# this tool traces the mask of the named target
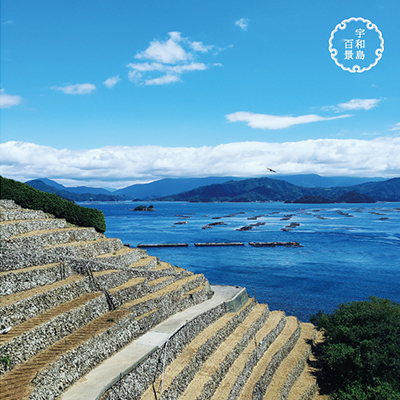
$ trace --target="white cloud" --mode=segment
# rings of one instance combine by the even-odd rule
[[[239,19],[239,20],[235,22],[235,25],[239,26],[242,30],[247,31],[248,23],[249,23],[249,19],[243,18]]]
[[[17,105],[21,103],[22,99],[23,98],[17,95],[10,95],[5,93],[5,89],[1,89],[0,92],[0,109],[10,108]]]
[[[356,110],[361,109],[368,110],[373,108],[377,106],[377,105],[380,101],[380,99],[353,99],[346,103],[339,103],[338,106],[340,109],[349,110]]]
[[[2,24],[2,26],[7,25],[14,25],[14,20],[9,20],[2,22],[1,26]]]
[[[54,86],[50,88],[52,89],[62,91],[66,94],[79,95],[85,94],[89,94],[96,89],[96,86],[92,84],[88,83],[83,84],[67,85],[63,87],[58,87]]]
[[[310,123],[311,122],[323,121],[336,119],[349,117],[352,115],[343,115],[335,117],[322,117],[318,115],[314,114],[305,115],[297,117],[287,116],[278,116],[263,114],[257,114],[249,112],[236,112],[225,116],[229,122],[247,122],[247,125],[253,128],[264,129],[271,129],[271,130],[287,128],[294,125]]]
[[[156,78],[145,80],[145,84],[148,85],[162,85],[169,84],[171,83],[180,81],[180,79],[179,75],[172,75],[169,74]]]
[[[159,62],[171,64],[183,61],[186,61],[191,58],[191,55],[184,50],[179,43],[181,39],[179,32],[169,32],[170,38],[166,42],[156,41],[151,42],[150,46],[144,51],[137,54],[134,58],[142,59],[146,59],[153,60]]]
[[[203,63],[199,63],[193,62],[189,64],[178,65],[173,67],[167,67],[166,70],[169,71],[181,74],[181,73],[189,71],[196,71],[208,69],[208,67]]]
[[[195,51],[201,52],[202,53],[206,53],[214,48],[216,46],[210,45],[205,45],[201,42],[197,42],[193,41],[195,42],[189,42],[190,47]]]
[[[135,58],[147,60],[143,62],[130,63],[126,66],[131,69],[128,73],[129,79],[139,84],[154,85],[166,84],[181,81],[180,75],[185,72],[205,70],[209,68],[205,63],[193,61],[200,56],[197,53],[205,54],[216,47],[213,45],[206,45],[198,41],[191,41],[187,38],[181,36],[180,32],[169,32],[169,39],[164,41],[154,40],[146,50],[137,54]]]
[[[393,128],[390,129],[390,131],[395,131],[400,130],[400,123],[396,123],[398,124],[395,124]]]
[[[111,88],[115,86],[115,84],[119,82],[120,81],[120,77],[118,75],[110,78],[109,78],[105,81],[103,83],[106,87]]]
[[[143,81],[147,85],[155,85],[166,84],[181,81],[180,76],[184,72],[204,70],[208,68],[204,63],[199,63],[193,62],[186,64],[181,64],[173,66],[159,63],[147,63],[132,63],[128,65],[132,70],[128,75],[130,80],[136,81],[140,81],[144,74],[145,73],[150,71],[152,72],[154,71],[166,73],[167,74],[154,78],[150,77],[150,75]]]
[[[340,139],[323,139],[281,143],[251,142],[228,143],[212,147],[206,146],[197,148],[148,146],[108,146],[103,148],[70,150],[14,141],[0,144],[0,152],[2,161],[1,175],[6,177],[24,181],[40,177],[46,177],[57,180],[77,181],[78,185],[88,184],[99,187],[99,182],[104,186],[124,187],[139,181],[145,182],[166,177],[233,176],[251,177],[265,175],[267,166],[272,167],[282,174],[297,174],[314,173],[326,176],[358,176],[363,177],[382,176],[387,178],[400,176],[400,137],[379,137],[372,140]]]

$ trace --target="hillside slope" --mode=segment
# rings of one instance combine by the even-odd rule
[[[308,364],[315,335],[314,326],[278,311],[269,311],[267,304],[259,304],[247,294],[246,289],[236,286],[211,286],[203,274],[194,274],[148,255],[143,249],[125,247],[119,239],[109,238],[91,228],[79,228],[40,211],[23,209],[10,200],[0,200],[1,253],[0,262],[0,330],[4,331],[0,338],[0,400],[93,400],[100,397],[104,400],[159,399],[194,400],[266,398],[312,399],[318,388]],[[36,190],[28,187],[32,194]]]
[[[146,184],[135,184],[122,189],[117,190],[112,194],[128,198],[139,198],[145,200],[179,193],[197,188],[201,186],[226,182],[230,180],[240,180],[243,178],[225,177],[207,177],[205,178],[175,178],[177,179],[169,178],[163,179]]]
[[[400,178],[395,178],[381,182],[370,182],[348,187],[315,188],[308,188],[294,185],[287,182],[269,178],[254,178],[236,182],[232,181],[225,183],[205,186],[189,191],[161,198],[160,200],[172,201],[208,202],[223,201],[240,202],[263,201],[285,201],[290,202],[295,201],[301,198],[324,198],[326,202],[330,203],[341,202],[347,202],[362,197],[366,202],[385,201],[400,201]],[[352,192],[351,196],[345,194]],[[358,193],[365,196],[358,196]]]
[[[33,180],[26,182],[26,184],[36,189],[40,190],[44,192],[51,193],[55,194],[65,199],[76,201],[119,201],[124,199],[119,196],[114,195],[108,192],[110,194],[98,193],[81,193],[68,191],[69,188],[59,189],[53,186],[47,184],[41,180]],[[85,187],[82,187],[82,190],[85,190]],[[101,191],[104,189],[98,189]]]

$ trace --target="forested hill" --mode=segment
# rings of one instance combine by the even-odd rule
[[[400,178],[395,178],[381,182],[369,182],[357,185],[345,187],[323,188],[308,188],[294,185],[284,181],[268,178],[254,178],[240,181],[231,181],[221,184],[216,184],[200,187],[196,189],[174,195],[162,197],[158,200],[173,201],[208,202],[224,201],[239,202],[266,201],[283,201],[292,202],[300,199],[304,199],[303,203],[316,202],[322,201],[313,201],[313,198],[323,199],[325,203],[344,202],[363,202],[386,201],[400,201]]]
[[[369,182],[357,185],[351,186],[350,189],[358,192],[372,197],[379,201],[400,201],[400,178],[394,178],[381,182]]]
[[[116,201],[123,200],[122,197],[111,194],[79,193],[75,193],[65,190],[61,190],[53,186],[47,184],[41,180],[32,180],[25,183],[30,186],[43,192],[51,193],[56,194],[60,197],[68,200],[77,201]]]

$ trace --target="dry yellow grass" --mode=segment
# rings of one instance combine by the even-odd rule
[[[130,308],[140,303],[160,297],[164,296],[165,295],[170,292],[174,291],[180,287],[181,286],[199,277],[194,275],[189,277],[183,278],[170,284],[163,288],[158,291],[149,294],[145,296],[124,304],[123,307],[128,308]]]
[[[266,308],[266,304],[262,305],[256,305],[252,311],[247,317],[221,345],[216,352],[211,355],[203,365],[195,377],[188,386],[183,394],[178,398],[181,400],[191,400],[197,398],[201,393],[205,385],[212,377],[231,350],[237,345],[249,328],[262,314]]]
[[[198,292],[199,292],[205,288],[206,284],[204,282],[203,284],[183,294],[179,300],[182,300],[184,298],[194,294]]]
[[[302,373],[297,380],[291,389],[287,400],[296,400],[300,399],[306,390],[310,387],[316,384],[316,376],[319,370],[315,365],[317,360],[313,354],[311,354],[310,359]],[[320,394],[317,389],[317,393],[314,395],[313,400],[328,400],[330,395],[324,395]],[[320,343],[323,339],[323,335],[317,331],[316,338],[316,343]]]
[[[46,369],[49,365],[55,362],[63,355],[71,351],[99,334],[104,332],[122,318],[129,314],[128,310],[119,309],[114,311],[108,312],[71,334],[55,343],[27,361],[17,366],[11,371],[7,373],[0,378],[0,400],[28,400],[33,387],[31,383],[36,374],[41,372]]]
[[[0,276],[2,276],[13,273],[16,274],[27,272],[35,270],[40,270],[54,267],[55,266],[60,264],[58,263],[51,263],[53,264],[48,264],[36,266],[33,266],[25,268],[14,270],[0,272]]]
[[[14,220],[0,221],[0,226],[2,225],[15,224],[23,222],[38,221],[47,221],[50,219],[48,218],[42,218],[38,219],[32,219]]]
[[[13,236],[9,239],[14,239],[39,235],[50,233],[62,232],[78,230],[93,230],[93,228],[77,227],[70,227],[69,225],[69,227],[53,229],[48,229],[31,231],[21,234]]]
[[[115,257],[133,252],[135,251],[135,250],[125,246],[120,249],[114,252],[113,252],[102,254],[96,257],[97,258],[99,259],[104,258],[110,258]]]
[[[103,294],[100,292],[92,292],[79,297],[66,303],[60,305],[51,309],[20,324],[15,326],[9,331],[7,335],[0,335],[0,345],[4,345],[4,344],[9,342],[13,339],[33,329],[50,321],[56,317],[79,307],[91,300]]]
[[[61,281],[59,281],[49,285],[45,285],[37,288],[32,289],[22,292],[13,294],[0,298],[0,307],[3,307],[34,296],[38,294],[41,294],[51,290],[83,279],[85,276],[78,275],[74,275]]]
[[[165,281],[171,279],[171,277],[170,276],[167,276],[163,277],[149,281],[148,280],[148,285],[151,287],[157,285],[157,284]]]
[[[173,266],[169,263],[167,262],[163,262],[163,261],[159,263],[154,269],[155,270],[162,270],[167,269],[172,267]]]
[[[272,358],[275,354],[286,342],[298,327],[298,321],[296,317],[287,317],[287,322],[284,329],[267,350],[263,355],[253,370],[251,374],[245,384],[242,390],[238,399],[241,400],[252,400],[252,395],[254,386],[264,373]]]
[[[285,359],[284,359],[275,373],[270,383],[264,396],[264,400],[279,400],[281,393],[283,387],[289,374],[290,374],[304,355],[306,351],[310,348],[312,339],[314,332],[314,326],[309,323],[301,323],[301,334],[295,346]]]
[[[145,282],[147,278],[143,277],[135,277],[116,287],[112,288],[109,290],[110,294],[113,294],[117,292],[132,286],[138,285]]]
[[[142,258],[139,260],[133,263],[128,266],[130,268],[140,268],[145,266],[154,259],[157,257],[151,256],[147,256],[149,257]]]
[[[110,242],[118,240],[118,239],[101,238],[101,239],[94,240],[90,241],[74,241],[66,243],[61,243],[46,247],[43,249],[48,249],[60,247],[76,247],[90,245],[95,243],[104,242]]]
[[[109,269],[109,270],[105,270],[101,271],[93,272],[93,276],[96,277],[105,275],[118,272],[121,270]]]
[[[224,315],[215,322],[207,327],[201,332],[188,344],[180,355],[165,369],[163,385],[163,392],[166,390],[178,374],[181,373],[185,366],[187,365],[197,352],[200,347],[210,338],[215,334],[237,315],[242,311],[242,309],[235,313],[228,313]],[[153,387],[150,386],[141,396],[141,400],[154,400]],[[161,375],[156,381],[154,386],[159,392],[161,385]],[[251,301],[250,298],[244,307],[247,307]]]
[[[159,310],[160,309],[154,309],[137,317],[136,320],[139,321],[144,318],[147,317],[152,314]]]
[[[255,337],[255,341],[251,341],[248,345],[240,355],[235,361],[224,378],[219,385],[217,389],[212,397],[212,400],[218,400],[227,399],[232,388],[236,380],[239,375],[243,370],[246,363],[253,352],[256,348],[256,343],[258,343],[268,334],[275,328],[284,316],[284,313],[281,311],[274,311],[270,313],[270,314],[268,319],[264,325],[257,333]]]

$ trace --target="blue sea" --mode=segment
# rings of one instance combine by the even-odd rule
[[[284,310],[287,315],[294,315],[303,321],[308,321],[311,314],[319,311],[332,312],[339,303],[357,300],[366,300],[370,296],[384,297],[400,303],[400,203],[299,205],[279,203],[196,203],[172,202],[118,202],[114,203],[80,203],[85,206],[96,208],[104,212],[107,226],[106,236],[119,238],[133,247],[145,243],[189,243],[188,247],[147,249],[149,254],[196,273],[204,273],[211,284],[243,285],[251,296],[255,296],[260,303],[268,303],[270,310]],[[251,241],[257,242],[282,241],[297,241],[304,247],[253,247],[247,244]],[[243,247],[195,247],[194,242],[234,242],[245,242]],[[148,205],[153,204],[155,211],[151,212],[132,211],[139,204]],[[236,231],[241,227],[259,222],[264,223],[247,231]],[[223,221],[226,225],[217,225],[210,229],[202,229],[206,224]],[[291,223],[301,224],[289,231],[281,231]]]

